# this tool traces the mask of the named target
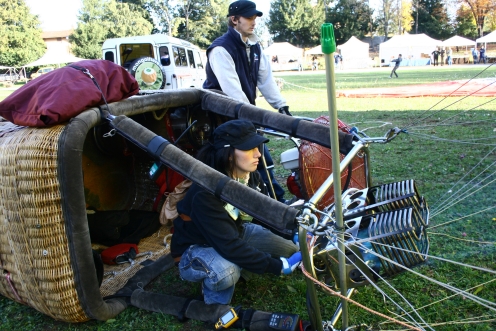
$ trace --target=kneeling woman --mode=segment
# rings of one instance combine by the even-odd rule
[[[259,274],[270,273],[277,275],[291,273],[301,256],[296,245],[292,242],[283,238],[260,226],[249,222],[250,216],[219,199],[195,183],[189,189],[185,197],[177,205],[179,216],[174,222],[174,231],[171,244],[171,253],[174,258],[180,258],[179,268],[181,277],[186,280],[196,282],[203,282],[204,301],[208,304],[229,304],[233,295],[235,284],[238,280],[242,270]],[[269,140],[257,134],[253,123],[242,120],[233,120],[220,125],[213,133],[213,143],[208,144],[199,151],[197,158],[214,169],[266,195],[267,190],[256,169],[261,155],[258,147]]]

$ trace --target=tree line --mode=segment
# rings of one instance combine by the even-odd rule
[[[424,33],[433,38],[444,40],[456,34],[473,39],[496,29],[496,0],[379,0],[380,4],[379,8],[370,8],[370,0],[272,0],[270,11],[261,18],[257,33],[263,32],[259,29],[265,26],[274,42],[289,42],[300,47],[312,47],[320,44],[320,28],[323,22],[333,23],[337,45],[346,42],[352,35],[360,39],[366,36],[385,36],[385,40],[395,34],[412,33]],[[69,38],[74,54],[79,57],[93,59],[101,58],[101,48],[103,41],[110,38],[161,33],[187,40],[203,48],[208,47],[214,39],[223,34],[227,29],[227,14],[229,3],[233,0],[83,0],[77,19],[77,27]],[[0,65],[11,66],[21,66],[38,58],[44,54],[45,48],[41,35],[39,18],[31,13],[23,0],[0,0],[2,25],[0,27]],[[455,14],[450,16],[448,9],[457,8]]]

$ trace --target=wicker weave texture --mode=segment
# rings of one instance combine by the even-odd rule
[[[170,252],[170,241],[165,243],[165,238],[171,234],[169,226],[162,226],[157,232],[152,235],[141,240],[138,245],[139,254],[133,264],[126,263],[118,265],[104,265],[104,278],[100,288],[100,292],[103,298],[114,294],[123,287],[128,281],[132,277],[140,270],[144,267],[141,263],[146,260],[150,260],[155,261]],[[107,246],[92,244],[92,248],[98,251],[107,248]]]
[[[55,319],[73,322],[81,322],[89,319],[82,310],[74,284],[74,274],[71,266],[66,231],[61,206],[61,199],[57,174],[57,158],[58,140],[65,126],[57,126],[49,128],[15,128],[9,123],[0,123],[0,277],[0,294],[17,301],[26,304]]]

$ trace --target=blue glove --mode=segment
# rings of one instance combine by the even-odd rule
[[[287,275],[291,274],[296,268],[300,263],[302,260],[301,252],[299,251],[295,253],[290,257],[288,258],[284,258],[282,257],[280,258],[283,264],[283,267],[281,271],[282,274]]]
[[[307,244],[309,244],[313,245],[314,236],[313,235],[311,232],[307,232]],[[294,244],[296,244],[300,249],[299,240],[299,234],[297,233],[295,233],[292,240]]]

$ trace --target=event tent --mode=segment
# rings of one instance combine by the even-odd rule
[[[476,42],[470,39],[465,38],[457,35],[454,36],[442,42],[440,46],[451,47],[464,46],[468,46],[475,47]]]
[[[58,52],[54,50],[48,50],[42,57],[35,61],[24,65],[24,67],[33,67],[49,65],[58,65],[59,68],[61,64],[76,62],[80,61],[85,59],[77,57],[69,53],[62,52]]]
[[[489,43],[496,42],[496,30],[488,34],[487,35],[477,39],[476,42],[479,43]]]
[[[368,68],[371,60],[369,56],[369,44],[361,41],[353,36],[347,41],[347,42],[337,47],[343,59],[342,69],[353,69],[364,68]]]
[[[312,55],[321,55],[323,54],[322,50],[322,46],[320,45],[319,45],[305,51],[305,55],[307,56]]]
[[[428,65],[430,60],[430,55],[442,42],[439,40],[434,39],[424,34],[405,34],[403,35],[397,35],[385,42],[379,45],[379,56],[382,63],[388,65],[392,59],[397,57],[398,54],[402,54],[403,60],[402,65]]]
[[[303,55],[303,49],[295,46],[287,42],[282,42],[280,43],[274,43],[265,49],[264,48],[264,53],[268,55],[270,59],[277,56],[277,62],[272,62],[272,70],[276,71],[279,70],[299,70],[301,66]]]

